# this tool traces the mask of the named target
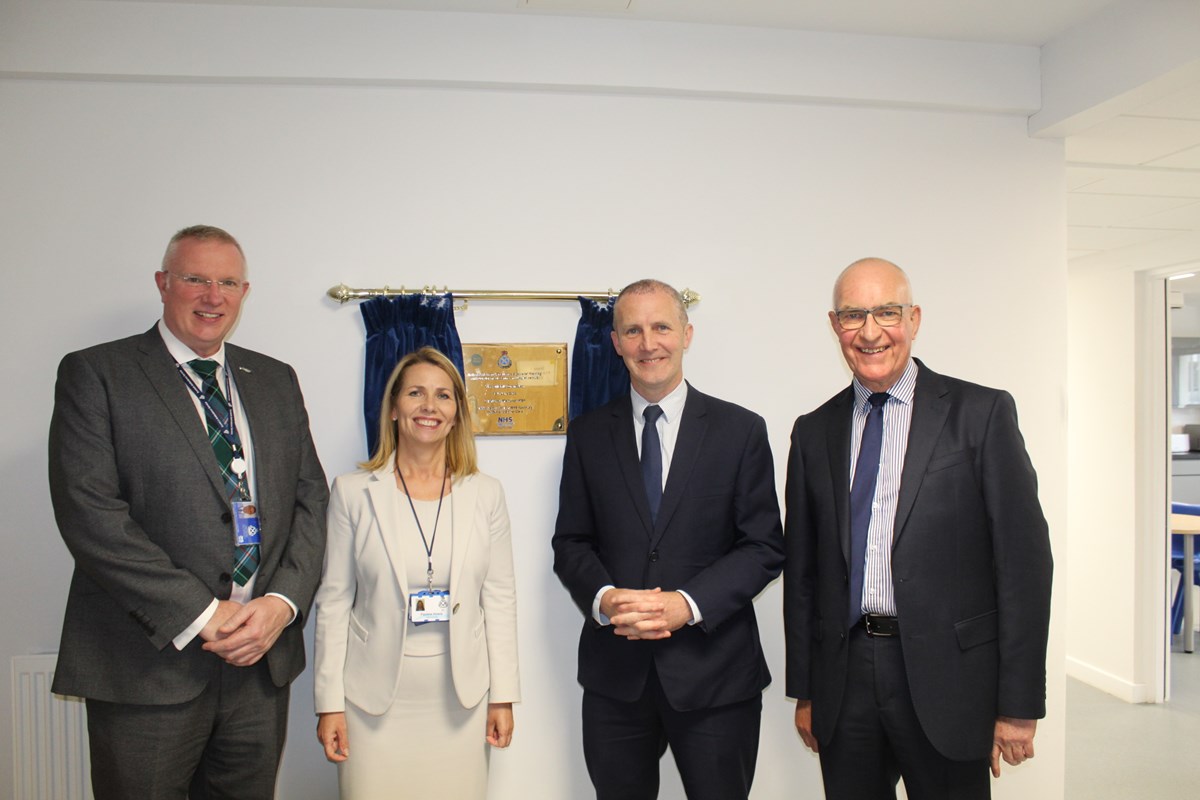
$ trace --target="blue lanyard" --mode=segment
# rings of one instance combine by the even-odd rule
[[[449,471],[448,466],[444,472],[432,536],[430,540],[426,538],[415,508],[412,498],[398,463],[395,468],[396,473],[399,477],[410,506],[413,516],[427,554],[427,587],[429,591],[433,592],[433,576],[434,572],[432,558],[433,547],[436,541],[436,534]]]
[[[248,462],[237,432],[234,411],[234,401],[232,396],[228,366],[223,366],[225,389],[225,398],[229,414],[223,420],[200,387],[198,387],[182,364],[177,362],[177,368],[189,389],[199,401],[213,420],[217,422],[222,434],[233,447],[235,461],[242,461],[243,468],[241,472],[234,471],[241,500],[250,500],[248,477]]]
[[[232,396],[228,368],[223,367],[225,390],[225,397],[228,410],[227,416],[223,419],[211,403],[201,388],[197,386],[188,372],[181,363],[177,362],[176,366],[189,389],[201,403],[211,417],[218,423],[218,427],[228,440],[240,444],[234,417],[234,402]]]

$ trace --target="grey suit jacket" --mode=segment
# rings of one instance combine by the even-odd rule
[[[53,689],[58,693],[120,703],[173,704],[195,698],[214,675],[220,659],[202,650],[198,636],[181,652],[171,642],[216,598],[230,597],[233,553],[231,511],[205,427],[159,333],[154,326],[147,333],[68,354],[59,366],[49,441],[50,492],[60,533],[75,560]],[[324,547],[328,487],[310,436],[308,418],[294,371],[284,363],[232,345],[226,345],[227,361],[247,415],[254,448],[256,485],[263,539],[254,596],[276,591],[295,603],[301,616],[288,626],[265,658],[276,686],[285,686],[304,669],[303,625],[319,579]]]
[[[919,369],[893,533],[892,574],[906,672],[916,713],[929,740],[945,757],[961,760],[986,758],[990,754],[994,721],[998,715],[1029,719],[1045,716],[1045,674],[1052,564],[1047,526],[1038,500],[1036,477],[1018,428],[1014,402],[1008,393],[939,375],[918,362]],[[812,700],[814,732],[823,745],[832,737],[844,694],[864,689],[846,685],[849,530],[849,464],[853,390],[848,387],[812,413],[797,418],[793,429],[786,487],[785,625],[788,696]]]

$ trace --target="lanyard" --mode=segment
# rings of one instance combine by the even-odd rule
[[[448,470],[444,472],[432,536],[427,540],[422,527],[401,470],[397,464],[396,473],[400,478],[427,555],[427,587],[429,591],[433,592],[433,568],[432,557],[433,547],[436,541],[437,526],[440,519],[440,513],[444,496]]]
[[[228,411],[224,419],[212,405],[208,397],[202,389],[196,385],[191,376],[181,363],[176,362],[177,369],[184,380],[186,385],[203,406],[207,416],[217,423],[219,429],[234,451],[234,457],[230,466],[237,480],[239,494],[243,500],[249,500],[248,477],[248,466],[236,427],[234,407],[228,368],[223,365],[223,372],[225,388],[225,399]]]
[[[206,410],[217,423],[223,435],[231,442],[241,443],[237,433],[234,417],[233,404],[228,368],[223,368],[225,388],[225,398],[228,410],[228,414],[224,419],[211,404],[208,397],[201,388],[197,386],[188,371],[184,369],[183,365],[177,362],[177,368],[189,389],[201,403]]]

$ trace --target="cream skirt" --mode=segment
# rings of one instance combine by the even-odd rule
[[[432,800],[486,800],[489,746],[486,742],[487,696],[473,709],[463,709],[456,695],[451,677],[449,652],[437,656],[403,657],[400,686],[391,708],[382,716],[369,715],[348,701],[346,711],[350,758],[338,765],[341,800]]]

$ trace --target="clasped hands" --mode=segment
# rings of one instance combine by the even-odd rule
[[[289,605],[280,598],[269,595],[253,599],[244,604],[226,600],[219,601],[217,610],[199,634],[204,641],[203,649],[212,653],[234,666],[244,667],[254,665],[271,648],[283,630],[291,621],[293,612]]]
[[[692,610],[686,599],[677,591],[664,592],[660,587],[647,590],[613,588],[604,593],[600,602],[600,610],[613,626],[615,635],[623,636],[630,640],[652,640],[665,639],[692,620]]]

